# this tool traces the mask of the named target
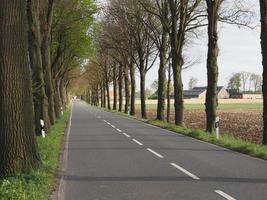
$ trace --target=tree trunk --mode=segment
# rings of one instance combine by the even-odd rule
[[[171,62],[169,65],[168,72],[168,76],[167,91],[167,122],[170,122],[170,93],[171,77]]]
[[[263,95],[263,144],[267,145],[267,1],[265,0],[260,0],[260,4],[261,20],[261,42],[262,54],[263,74],[263,83],[262,87]]]
[[[159,54],[160,60],[160,64],[158,72],[158,86],[157,97],[158,101],[157,108],[157,115],[156,119],[160,120],[164,120],[165,103],[166,93],[166,69],[167,59],[166,55],[167,43],[167,33],[164,31],[163,30],[162,37],[162,42],[160,50],[160,56]]]
[[[2,0],[0,8],[0,84],[0,161],[0,177],[5,177],[19,173],[29,172],[31,170],[38,167],[41,164],[37,148],[34,126],[34,117],[32,95],[32,88],[30,66],[28,55],[28,28],[26,8],[27,1],[13,0],[14,1]]]
[[[215,128],[215,120],[217,115],[216,112],[218,104],[217,90],[218,72],[218,65],[217,60],[219,48],[218,47],[218,40],[217,27],[219,15],[219,8],[221,4],[221,0],[206,0],[207,5],[208,17],[208,37],[209,39],[208,44],[207,67],[207,76],[208,82],[207,87],[206,100],[205,104],[206,108],[206,131],[210,132],[210,133],[214,132]]]
[[[45,130],[47,131],[50,126],[50,121],[48,113],[48,101],[47,97],[45,93],[45,88],[43,71],[42,66],[41,44],[40,26],[39,17],[39,0],[34,1],[28,0],[27,3],[27,10],[29,26],[29,32],[28,36],[29,40],[29,51],[30,63],[32,71],[33,96],[35,120],[35,131],[37,135],[41,135],[41,128],[40,119],[44,120],[45,124]]]
[[[135,68],[133,64],[133,62],[131,62],[130,67],[130,71],[131,87],[131,101],[130,105],[131,103],[130,107],[131,105],[130,111],[130,115],[134,116],[135,114],[135,91],[136,87],[135,76]]]
[[[59,90],[60,84],[59,86],[60,82],[59,84],[60,79],[59,81],[60,78],[57,78],[55,81],[53,78],[53,86],[54,90],[53,88],[54,94],[54,109],[56,118],[59,118],[60,116],[60,109],[62,105],[61,103],[61,99]]]
[[[125,66],[124,73],[124,77],[125,93],[125,104],[124,113],[128,113],[128,109],[129,105],[130,97],[129,80],[129,77],[128,66]]]
[[[105,85],[105,81],[103,81],[102,84],[102,89],[103,95],[102,93],[103,97],[103,107],[106,108],[106,94]]]
[[[53,4],[54,6],[53,0],[43,0],[41,1],[40,2],[40,12],[41,36],[41,44],[42,62],[44,73],[45,86],[46,90],[46,94],[48,98],[49,108],[49,112],[50,124],[54,124],[55,120],[54,99],[54,90],[52,81],[51,66],[50,46],[51,34],[51,26],[52,22]]]
[[[185,35],[186,19],[187,16],[186,11],[187,11],[186,6],[188,2],[184,0],[180,0],[179,11],[179,20],[177,14],[174,0],[170,0],[170,7],[172,23],[171,24],[170,42],[171,44],[172,66],[173,74],[174,94],[175,124],[180,126],[184,126],[184,107],[183,86],[181,72],[184,62],[183,58],[182,53],[184,42]],[[179,21],[179,25],[179,29],[178,27],[178,21]]]
[[[119,87],[119,112],[122,112],[123,98],[122,90],[123,88],[123,67],[121,64],[119,67],[119,77],[118,81]]]
[[[140,94],[141,98],[140,96],[141,100],[141,114],[142,118],[146,119],[147,118],[146,109],[146,99],[145,84],[146,71],[144,70],[142,71],[140,71]]]
[[[118,66],[114,65],[113,70],[113,110],[117,110],[117,67]]]
[[[103,90],[102,83],[100,83],[100,92],[101,104],[101,108],[105,107],[104,106],[104,99]]]
[[[108,74],[106,71],[105,84],[107,96],[107,100],[108,110],[112,109],[111,108],[110,101],[109,86]]]

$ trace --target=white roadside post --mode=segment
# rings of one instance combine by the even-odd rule
[[[128,116],[130,113],[130,106],[128,106]]]
[[[45,138],[46,133],[45,132],[44,127],[45,125],[43,120],[41,118],[40,122],[41,126],[41,133],[43,138]]]
[[[61,114],[63,117],[63,107],[61,107]]]
[[[216,129],[215,135],[216,133],[216,139],[219,139],[219,130],[220,118],[217,116],[215,120],[215,131]]]

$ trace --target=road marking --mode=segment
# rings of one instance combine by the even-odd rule
[[[178,165],[174,163],[170,163],[171,166],[172,164],[172,166],[186,174],[192,178],[196,180],[199,180],[200,178],[186,170]]]
[[[220,190],[215,190],[215,192],[223,197],[228,200],[236,200],[236,199],[227,194]]]
[[[122,134],[129,138],[131,137],[131,136],[125,133]]]
[[[119,132],[123,132],[121,130],[117,128],[116,130]]]
[[[106,123],[108,122],[106,120],[102,120]]]
[[[141,146],[143,146],[143,144],[137,140],[136,139],[132,139],[134,142]]]
[[[117,128],[113,125],[111,125],[112,128]]]
[[[164,158],[162,155],[149,148],[146,149],[155,155],[160,158]]]
[[[70,132],[71,130],[72,118],[74,106],[72,102],[71,107],[71,109],[70,114],[66,136],[65,149],[63,153],[62,169],[61,169],[64,176],[64,173],[66,173],[68,165],[68,153]],[[57,195],[57,199],[65,199],[65,192],[66,184],[65,180],[61,177],[59,183],[59,187]]]

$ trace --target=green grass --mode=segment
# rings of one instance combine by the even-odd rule
[[[249,109],[253,109],[262,110],[263,108],[263,104],[261,103],[257,103],[253,102],[255,103],[225,103],[219,104],[218,109],[221,110],[227,110],[238,109],[242,110]],[[204,110],[205,108],[204,104],[202,103],[185,103],[185,109],[200,109]],[[148,110],[155,110],[157,109],[157,105],[155,104],[147,104],[146,106]],[[140,109],[140,104],[137,104],[136,107],[138,109]],[[174,108],[173,103],[171,106],[172,111]]]
[[[216,139],[215,135],[209,133],[199,129],[191,129],[178,126],[174,124],[152,119],[147,119],[149,120],[139,118],[135,116],[130,116],[124,113],[122,113],[115,111],[110,111],[110,112],[139,120],[149,124],[181,134],[198,139],[204,141],[221,146],[226,148],[246,154],[251,156],[256,157],[267,160],[267,145],[265,145],[257,144],[245,141],[241,139],[235,137],[230,134],[222,134],[220,135],[220,139]],[[108,111],[107,109],[104,110]]]
[[[49,133],[45,139],[38,137],[38,144],[41,157],[43,165],[39,170],[35,170],[28,174],[19,174],[15,176],[0,180],[0,200],[45,200],[49,199],[49,197],[55,185],[56,176],[58,171],[59,162],[59,158],[62,140],[64,135],[65,127],[70,115],[70,109],[68,109],[62,117],[56,121],[56,123],[50,128]]]
[[[256,144],[242,140],[233,136],[230,134],[222,134],[220,135],[220,139],[216,139],[214,135],[199,129],[190,129],[177,126],[174,124],[169,123],[157,120],[147,120],[147,123],[166,129],[170,130],[171,131],[191,137],[218,145],[230,149],[259,158],[266,159],[267,161],[267,147],[266,145]]]

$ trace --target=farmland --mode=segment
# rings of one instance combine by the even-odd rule
[[[262,139],[262,104],[262,100],[242,100],[244,99],[237,100],[229,99],[219,100],[218,115],[221,119],[220,124],[220,129],[221,133],[226,134],[231,134],[235,136],[243,139],[247,141],[251,141],[256,143],[260,143]],[[185,100],[185,123],[186,127],[191,128],[205,129],[205,115],[204,100]],[[156,115],[156,101],[148,100],[147,103],[147,113],[149,118],[154,118]],[[171,121],[174,121],[174,111],[172,105],[171,110]],[[140,115],[140,106],[137,100],[137,115],[141,116]]]

